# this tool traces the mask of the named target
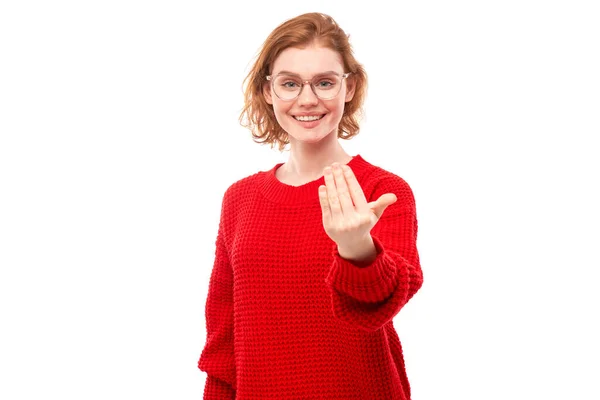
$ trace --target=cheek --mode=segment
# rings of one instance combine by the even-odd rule
[[[283,117],[286,115],[290,108],[289,105],[285,104],[278,103],[274,103],[273,105],[274,111],[277,117]]]
[[[332,101],[325,103],[326,108],[328,109],[330,113],[334,115],[337,118],[341,118],[342,115],[344,110],[345,103],[343,101],[335,100],[337,101]]]

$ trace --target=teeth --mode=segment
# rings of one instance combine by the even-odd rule
[[[319,119],[323,116],[295,116],[294,118],[300,121],[314,121]]]

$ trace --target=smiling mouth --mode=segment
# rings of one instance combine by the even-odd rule
[[[320,115],[314,116],[293,116],[293,118],[299,121],[303,122],[307,122],[316,121],[321,119],[326,115],[324,114]]]

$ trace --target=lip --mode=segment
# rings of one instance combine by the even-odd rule
[[[293,113],[292,118],[295,122],[301,126],[306,129],[311,129],[317,126],[324,120],[327,115],[327,113],[301,113],[299,114],[294,114]],[[311,121],[300,121],[293,117],[296,116],[320,116],[323,115],[323,117],[317,120]]]
[[[293,113],[290,115],[295,116],[317,116],[324,115],[327,113],[325,112],[312,112],[308,113],[304,112],[305,113],[302,112],[298,113]]]
[[[308,117],[321,117],[321,116],[323,117],[319,119],[323,119],[327,114],[327,112],[321,112],[319,113],[313,112],[309,113],[297,113],[291,114],[292,118],[293,118],[297,121],[295,117]]]

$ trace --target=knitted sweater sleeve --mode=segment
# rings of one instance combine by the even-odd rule
[[[382,178],[366,201],[372,202],[385,193],[394,193],[397,197],[397,201],[386,208],[378,222],[371,231],[377,254],[376,259],[368,265],[358,265],[341,257],[334,243],[333,249],[333,262],[325,281],[330,291],[334,316],[343,321],[367,331],[373,332],[381,328],[393,319],[418,290],[422,286],[423,278],[416,243],[418,229],[414,196],[408,184],[400,177]]]
[[[205,309],[206,326],[207,334],[206,343],[198,362],[198,368],[207,373],[203,399],[208,400],[236,399],[236,374],[234,353],[233,320],[233,274],[224,242],[225,209],[223,205],[216,243],[215,258],[210,280]]]

